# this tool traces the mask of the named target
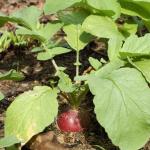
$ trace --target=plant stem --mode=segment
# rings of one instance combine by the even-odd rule
[[[79,67],[80,65],[79,62],[80,64],[79,59],[79,51],[77,51],[76,54],[76,76],[79,76]]]
[[[59,70],[59,68],[55,60],[52,58],[51,61],[57,73]],[[43,42],[42,44],[43,48],[47,51],[49,51],[49,50],[45,44]]]
[[[76,64],[75,62],[76,68],[76,77],[79,76],[79,71],[80,63],[79,59],[80,55],[79,44],[79,32],[78,34],[79,30],[79,26],[77,24],[77,44],[76,57]],[[78,83],[78,81],[75,82]]]
[[[53,65],[57,73],[59,70],[59,69],[58,65],[57,65],[55,60],[53,59],[51,59]]]

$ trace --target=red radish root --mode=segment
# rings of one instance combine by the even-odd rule
[[[83,131],[83,128],[82,128],[79,116],[79,112],[76,110],[69,110],[69,111],[61,113],[58,117],[57,119],[57,123],[60,130],[66,132],[79,132]]]

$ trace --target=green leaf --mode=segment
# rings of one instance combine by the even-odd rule
[[[87,80],[89,76],[89,74],[85,74],[87,75],[75,76],[74,79],[76,81],[87,81]],[[94,73],[93,71],[92,73]],[[90,72],[90,74],[91,74],[91,73]]]
[[[116,70],[125,65],[125,62],[121,60],[117,59],[115,60],[110,62],[106,64],[101,68],[95,72],[95,74],[101,77],[106,76],[106,75],[111,73],[112,71]]]
[[[59,71],[58,76],[60,78],[58,83],[58,87],[59,87],[61,91],[68,93],[69,93],[73,92],[75,88],[74,87],[70,78],[68,77],[70,76],[61,71]]]
[[[38,9],[38,8],[34,6],[29,6],[31,7],[26,7],[22,9],[15,12],[9,16],[8,16],[4,14],[0,13],[0,22],[1,22],[0,24],[2,25],[7,22],[9,21],[12,22],[18,23],[20,25],[29,29],[34,29],[38,26],[37,25],[40,15],[42,14],[42,11]]]
[[[54,118],[57,114],[57,110],[58,106],[57,101],[57,90],[46,86],[36,86],[38,87],[34,87],[33,91],[28,91],[20,95],[15,99],[7,110],[6,114],[5,125],[5,136],[11,136],[9,135],[16,136],[23,143],[25,143],[34,135],[38,133],[43,131],[43,129],[54,121]]]
[[[12,145],[14,146],[6,147],[5,150],[18,150],[19,148],[18,149],[19,145],[18,147],[16,145]]]
[[[3,32],[1,37],[0,38],[0,53],[7,49],[10,45],[11,44],[10,33],[8,31],[4,31],[6,32]]]
[[[36,52],[40,52],[43,51],[43,48],[39,47],[35,47],[30,51],[34,53]]]
[[[42,11],[36,7],[34,6],[29,6],[31,7],[26,7],[13,13],[10,17],[12,20],[20,24],[25,27],[30,28],[28,29],[33,29],[33,31],[36,27],[37,29],[37,23],[39,22],[39,18],[42,13]]]
[[[42,42],[46,41],[47,40],[38,33],[38,32],[24,28],[25,27],[20,27],[22,28],[17,29],[16,34],[18,35],[22,35],[26,37],[30,37],[31,38],[36,39]]]
[[[149,32],[150,32],[150,18],[149,20],[145,20],[143,21],[145,25]]]
[[[52,14],[65,9],[75,4],[76,3],[78,3],[82,1],[80,0],[62,0],[64,1],[60,0],[54,0],[56,1],[50,0],[46,0],[46,2],[44,6],[44,11],[45,13],[49,13]]]
[[[99,122],[104,128],[110,138],[115,145],[119,146],[121,150],[136,150],[141,148],[148,141],[150,134],[150,90],[148,86],[140,72],[134,69],[128,68],[120,68],[122,69],[116,70],[104,77],[95,76],[91,76],[88,81],[90,89],[95,96],[94,98],[95,110]]]
[[[83,49],[92,39],[92,36],[89,34],[84,32],[84,30],[83,30],[81,25],[77,25],[72,24],[65,26],[64,27],[63,29],[67,36],[65,38],[68,43],[74,50],[79,51]]]
[[[100,11],[105,15],[112,17],[115,19],[117,19],[120,15],[121,9],[120,4],[116,1],[118,0],[106,0],[108,1],[104,0],[87,0],[87,4]]]
[[[90,13],[84,10],[80,10],[78,11],[73,12],[75,11],[71,12],[73,11],[70,12],[70,10],[67,14],[66,12],[59,14],[59,17],[62,22],[66,24],[82,24],[85,19],[89,14]]]
[[[37,58],[37,60],[45,61],[53,58],[54,57],[53,53],[49,50],[50,51],[42,52],[38,53]]]
[[[101,66],[98,70],[94,71],[91,71],[90,74],[83,75],[81,76],[75,77],[75,80],[80,81],[87,81],[88,77],[92,74],[94,74],[100,77],[104,77],[109,74],[113,71],[118,69],[124,66],[125,66],[126,62],[123,61],[119,59],[116,59],[106,64],[102,67]],[[107,63],[103,60],[99,61],[102,63]]]
[[[150,2],[150,0],[127,0],[127,1],[140,2]]]
[[[13,21],[13,19],[12,19],[8,16],[4,14],[1,12],[0,13],[0,27],[4,25],[5,23],[9,21]]]
[[[63,24],[59,22],[57,23],[50,23],[46,24],[43,28],[38,31],[38,33],[39,35],[47,40],[50,40],[48,39],[52,38],[53,35],[59,30],[60,30],[60,29],[63,25]]]
[[[108,44],[108,56],[110,61],[111,61],[115,60],[119,58],[119,50],[121,49],[123,41],[118,37],[113,37],[115,38],[110,38]]]
[[[122,8],[122,13],[133,16],[138,16],[144,19],[150,19],[150,8],[149,10],[150,6],[150,1],[144,0],[139,0],[141,1],[137,0],[119,0],[120,3]]]
[[[0,13],[0,27],[2,27],[8,20],[10,18],[1,12]]]
[[[92,34],[93,35],[98,36],[96,37],[108,38],[119,37],[122,39],[123,39],[123,37],[119,31],[118,30],[117,26],[113,20],[107,17],[94,15],[91,15],[84,20],[86,21],[84,21],[82,26],[85,31]]]
[[[127,22],[125,23],[121,26],[120,26],[119,30],[124,36],[125,37],[127,38],[128,37],[131,35],[132,35],[136,34],[138,26],[138,24],[131,22]]]
[[[92,66],[95,70],[98,70],[102,65],[102,64],[99,60],[92,57],[89,57],[89,61]]]
[[[12,69],[11,70],[5,73],[0,73],[0,80],[10,80],[19,81],[24,80],[25,77],[24,77],[23,73],[19,72],[15,71],[17,70]]]
[[[39,29],[30,30],[22,27],[17,30],[16,33],[19,35],[24,35],[24,36],[33,38],[38,40],[42,42],[48,41],[51,37],[52,38],[53,35],[61,28],[63,24],[61,23],[49,23],[47,24],[43,27]]]
[[[141,71],[141,73],[145,76],[146,80],[150,83],[150,66],[149,68],[150,64],[150,60],[148,59],[142,59],[144,60],[134,61],[130,60],[130,63],[140,71]]]
[[[4,95],[0,90],[0,101],[4,99],[5,96]]]
[[[120,0],[120,3],[122,7],[122,10],[121,10],[123,14],[126,14],[132,16],[137,16],[143,19],[143,21],[145,25],[148,29],[149,31],[150,29],[150,8],[149,10],[150,5],[150,1],[146,0]]]
[[[70,52],[71,50],[66,48],[60,47],[55,47],[51,49],[48,49],[48,51],[38,53],[37,58],[39,60],[43,60],[43,61],[51,59],[56,56],[62,54]]]
[[[147,34],[146,35],[142,37],[138,37],[135,35],[133,35],[126,39],[126,40],[121,50],[120,49],[120,54],[122,58],[126,58],[127,56],[131,57],[140,56],[146,55],[150,55],[150,35],[149,33]]]
[[[20,143],[20,142],[16,137],[12,136],[7,136],[5,137],[0,139],[0,148],[9,147],[15,144]]]

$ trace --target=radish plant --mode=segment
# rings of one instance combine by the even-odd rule
[[[58,85],[54,87],[42,86],[37,86],[31,91],[25,92],[17,97],[7,110],[5,122],[5,138],[0,141],[0,147],[6,147],[19,142],[24,144],[34,135],[44,130],[44,128],[53,122],[56,116],[56,122],[60,130],[67,132],[77,132],[84,131],[79,114],[81,109],[80,106],[89,90],[94,95],[95,113],[99,122],[105,129],[113,143],[122,150],[136,150],[141,148],[146,143],[150,136],[150,90],[148,85],[150,81],[150,71],[149,67],[150,61],[150,33],[144,35],[141,32],[143,28],[149,30],[150,28],[150,2],[147,0],[109,0],[105,1],[95,0],[54,0],[47,0],[43,9],[41,10],[33,6],[22,9],[9,16],[1,14],[0,17],[2,24],[8,21],[15,23],[17,28],[16,35],[23,37],[28,41],[34,39],[39,42],[39,47],[33,47],[32,52],[37,53],[37,59],[41,61],[50,60],[55,68],[55,76],[59,77]],[[81,62],[80,61],[80,53],[88,43],[94,39],[100,39],[102,38],[107,39],[106,42],[108,46],[107,52],[109,60],[105,64],[100,60],[90,57],[89,62],[93,68],[91,72],[83,75],[80,71]],[[75,66],[76,74],[73,80],[65,73],[65,68],[56,64],[55,57],[75,50],[76,56]],[[68,101],[70,109],[62,113],[57,116],[58,107],[57,98],[59,94]],[[43,14],[55,14],[56,18],[51,22],[44,24],[40,20]],[[56,39],[55,34],[61,29],[65,34],[64,38],[66,43]]]

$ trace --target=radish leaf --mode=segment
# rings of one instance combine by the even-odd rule
[[[101,77],[97,75],[91,75],[88,80],[89,86],[91,91],[95,96],[94,98],[95,110],[98,120],[105,129],[114,144],[120,147],[121,150],[135,150],[139,149],[146,143],[149,138],[150,128],[150,90],[148,86],[140,72],[134,69],[128,68],[120,68],[122,69],[116,70],[105,76]]]
[[[72,24],[64,26],[64,28],[63,29],[67,36],[65,38],[68,43],[74,50],[79,51],[83,49],[92,39],[92,36],[89,34],[84,32],[81,25],[77,25]]]
[[[83,25],[82,26],[85,31],[95,36],[103,38],[112,38],[118,36],[122,39],[124,38],[122,34],[119,31],[116,24],[115,23],[111,18],[102,16],[95,15],[91,15],[87,17],[83,23]]]
[[[0,148],[9,147],[15,144],[20,143],[20,142],[16,137],[12,136],[7,136],[5,137],[0,139]]]
[[[58,72],[58,77],[60,78],[58,83],[58,87],[62,90],[61,91],[68,93],[73,92],[75,89],[70,78],[68,77],[70,76],[61,71]]]
[[[82,1],[80,0],[62,0],[64,1],[60,0],[54,0],[56,1],[50,0],[46,0],[46,2],[44,6],[44,9],[45,13],[48,13],[52,14],[65,9],[75,4],[76,3],[78,3]]]
[[[51,59],[56,56],[62,54],[70,52],[71,50],[66,48],[60,47],[55,47],[53,48],[46,50],[48,51],[38,53],[37,58],[39,60],[43,60],[43,61]]]
[[[145,76],[146,80],[150,83],[150,66],[149,68],[150,64],[150,60],[148,59],[142,59],[144,60],[134,61],[130,60],[129,62],[136,68],[140,71],[141,71],[141,73]]]
[[[104,0],[99,1],[101,0],[87,0],[87,4],[100,11],[102,11],[100,12],[106,15],[114,18],[115,19],[119,17],[120,15],[121,9],[120,4],[116,1],[118,0],[106,0],[108,1]]]
[[[150,55],[150,35],[149,33],[144,36],[142,37],[139,37],[135,35],[133,35],[126,39],[124,44],[122,48],[120,50],[120,54],[122,58],[130,57],[141,56]]]
[[[15,71],[17,70],[12,69],[9,71],[4,73],[0,73],[0,80],[9,80],[20,81],[24,79],[25,78],[23,74],[23,73]]]
[[[101,66],[102,68],[102,64],[99,60],[92,57],[89,57],[89,61],[92,66],[95,70],[98,70]]]
[[[42,131],[43,131],[43,129],[54,121],[54,118],[57,114],[57,110],[58,106],[57,101],[57,90],[46,86],[36,86],[38,87],[34,87],[33,91],[28,91],[18,96],[12,103],[8,109],[6,113],[5,126],[5,136],[10,136],[12,135],[18,138],[22,143],[26,143],[32,136]]]
[[[108,44],[108,56],[110,61],[113,61],[119,58],[119,50],[121,49],[123,41],[119,38],[117,37],[112,37],[114,38],[110,38]]]

